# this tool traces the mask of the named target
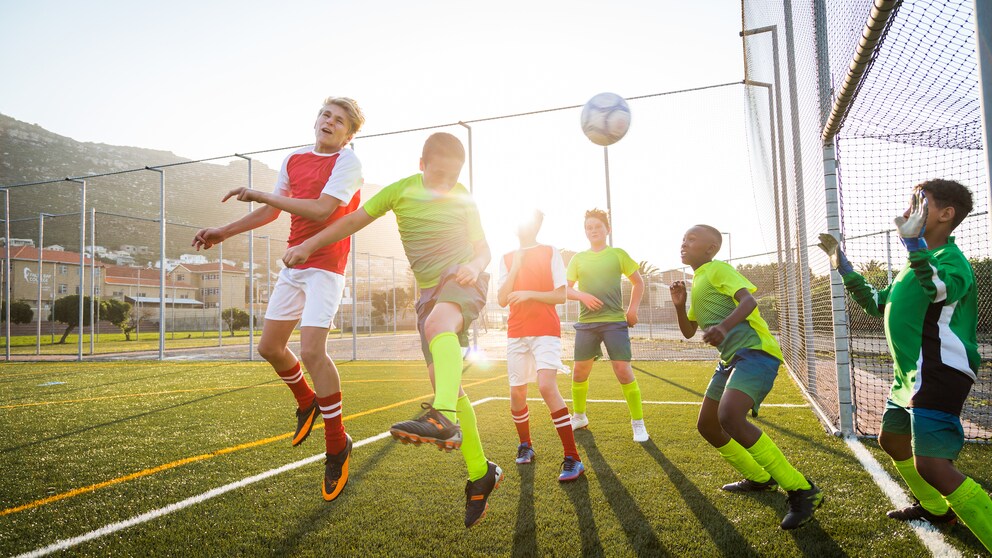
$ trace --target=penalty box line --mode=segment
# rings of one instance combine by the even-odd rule
[[[79,536],[58,541],[50,545],[17,556],[14,558],[35,558],[49,555],[78,545],[176,512],[232,491],[321,460],[326,456],[322,453],[225,485],[175,503],[138,515],[126,520],[109,524]],[[361,447],[389,437],[390,433],[386,431],[353,444],[353,448]],[[471,403],[474,407],[496,399],[490,396]]]

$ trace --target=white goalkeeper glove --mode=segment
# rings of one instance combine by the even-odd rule
[[[910,252],[928,249],[924,236],[928,214],[928,202],[923,190],[917,190],[912,196],[910,209],[908,215],[901,215],[895,218],[894,222],[899,232],[902,242]]]
[[[820,241],[818,247],[826,253],[830,260],[832,267],[838,271],[842,276],[854,271],[853,267],[842,250],[836,238],[828,233],[822,233],[818,236]]]

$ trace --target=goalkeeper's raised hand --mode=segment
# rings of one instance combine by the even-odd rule
[[[927,245],[924,236],[928,214],[928,202],[923,190],[918,190],[912,195],[910,209],[905,213],[895,218],[894,222],[899,232],[902,241],[908,251],[912,252],[927,249]]]
[[[826,232],[819,235],[819,242],[818,247],[826,253],[830,260],[832,267],[838,271],[842,276],[854,271],[853,267],[842,250],[836,238]]]

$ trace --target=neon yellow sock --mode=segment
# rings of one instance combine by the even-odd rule
[[[577,382],[573,380],[572,385],[573,411],[575,413],[584,414],[586,411],[586,402],[589,385],[589,379],[583,382]]]
[[[942,494],[926,482],[920,475],[916,469],[913,458],[900,461],[893,460],[894,464],[915,498],[919,501],[922,507],[928,511],[938,516],[946,514],[948,509],[948,505]]]
[[[956,490],[946,497],[946,501],[958,517],[972,532],[991,553],[992,551],[992,499],[979,484],[968,476]]]
[[[457,414],[460,424],[463,438],[461,447],[461,451],[464,459],[470,480],[474,481],[484,477],[488,470],[488,466],[477,427],[476,415],[467,395],[457,399]]]
[[[452,332],[445,332],[435,336],[429,344],[429,348],[434,360],[435,390],[434,407],[450,420],[455,421],[457,416],[455,411],[461,380],[463,362],[461,348],[456,334]]]
[[[810,488],[810,484],[801,473],[792,466],[770,438],[766,434],[762,433],[757,442],[747,449],[754,459],[779,485],[782,489],[789,491],[801,489],[805,490]]]
[[[728,443],[717,449],[721,456],[742,475],[747,479],[755,482],[762,483],[767,482],[771,478],[770,474],[761,467],[750,453],[734,439],[730,439]]]
[[[643,420],[643,413],[641,395],[638,383],[635,379],[633,382],[626,384],[621,384],[622,392],[627,403],[630,414],[632,420]]]

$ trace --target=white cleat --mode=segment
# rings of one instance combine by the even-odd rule
[[[633,441],[638,442],[645,442],[649,440],[649,435],[647,431],[643,420],[632,420],[631,422],[633,433]]]
[[[571,425],[573,431],[585,428],[589,426],[589,420],[584,413],[574,413],[571,417]]]

